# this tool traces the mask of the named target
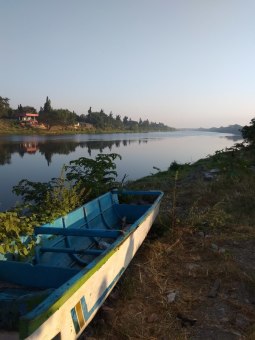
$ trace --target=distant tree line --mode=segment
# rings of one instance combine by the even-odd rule
[[[87,116],[83,114],[79,116],[78,121],[94,125],[97,129],[108,130],[115,130],[142,131],[170,131],[175,129],[161,123],[151,122],[147,119],[143,121],[140,117],[138,122],[126,116],[122,119],[118,113],[114,118],[112,111],[108,115],[102,110],[93,112],[90,106]]]
[[[39,122],[47,125],[49,129],[54,125],[69,126],[77,123],[84,124],[91,124],[95,129],[106,130],[144,131],[171,131],[175,129],[162,123],[151,122],[147,119],[145,120],[139,119],[139,121],[133,120],[125,115],[123,120],[119,114],[114,116],[111,111],[108,115],[102,110],[93,112],[91,107],[89,108],[88,113],[79,115],[74,112],[67,109],[55,109],[52,107],[50,99],[47,97],[43,107],[40,108],[39,112]],[[0,118],[16,118],[18,114],[25,113],[36,113],[36,109],[31,106],[26,106],[18,105],[18,109],[12,109],[9,104],[9,98],[0,97]]]
[[[237,124],[233,124],[235,125],[231,125],[224,127],[222,126],[218,128],[217,127],[207,128],[200,128],[196,130],[203,131],[215,132],[224,133],[230,133],[238,135],[241,135],[241,132],[242,126]]]

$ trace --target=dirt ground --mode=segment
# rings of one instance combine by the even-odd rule
[[[169,202],[173,202],[173,195],[170,189],[166,191],[159,218],[123,276],[94,319],[80,338],[83,340],[108,339],[116,340],[120,339],[176,340],[181,339],[202,340],[206,339],[219,340],[255,339],[255,230],[254,225],[244,225],[232,223],[222,228],[208,227],[205,231],[193,226],[173,224],[169,227]],[[185,184],[178,198],[180,204],[176,204],[175,214],[182,213],[182,209],[186,209],[187,205],[188,190],[192,189]]]
[[[188,230],[183,230],[181,235],[173,235],[173,242],[169,245],[169,238],[165,235],[160,241],[147,239],[121,280],[82,337],[87,340],[100,339],[196,339],[255,339],[255,288],[254,284],[255,238],[247,240],[243,236],[244,231],[238,230],[234,239],[211,237],[205,238]]]

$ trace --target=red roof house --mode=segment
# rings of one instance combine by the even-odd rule
[[[38,115],[40,114],[36,113],[22,112],[17,114],[18,118],[21,123],[26,123],[32,125],[36,125],[38,124],[38,120],[36,119],[40,116]]]

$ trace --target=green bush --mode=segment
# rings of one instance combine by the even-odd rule
[[[32,236],[34,226],[38,226],[52,221],[61,216],[63,216],[83,204],[89,199],[111,189],[114,184],[117,176],[116,167],[114,160],[121,156],[113,154],[100,154],[96,156],[95,160],[82,157],[77,160],[71,161],[69,166],[65,166],[59,178],[52,178],[48,183],[34,182],[24,179],[20,181],[17,185],[13,187],[13,192],[22,197],[23,202],[19,207],[14,210],[0,213],[0,253],[9,253],[25,255],[32,251],[35,241],[32,237],[28,238],[24,244],[22,241],[22,236]],[[65,176],[64,169],[68,171]]]
[[[90,189],[90,193],[91,197],[97,196],[104,192],[105,192],[112,188],[116,183],[117,174],[116,169],[115,159],[120,158],[121,160],[121,156],[115,153],[109,154],[98,154],[95,159],[88,158],[82,157],[76,160],[70,162],[70,165],[65,167],[65,169],[67,172],[66,176],[68,180],[76,184],[79,183],[80,185]]]
[[[249,126],[244,126],[242,130],[241,130],[243,138],[247,141],[250,145],[255,146],[255,119],[254,117],[251,121]]]
[[[29,236],[33,236],[33,227],[37,225],[36,216],[32,215],[28,217],[20,215],[18,211],[10,211],[6,212],[0,212],[0,253],[15,253],[24,256],[28,254],[34,246],[35,242],[34,238]],[[23,243],[22,241],[22,237],[28,237],[27,241]]]

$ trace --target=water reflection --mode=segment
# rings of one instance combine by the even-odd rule
[[[177,132],[154,133],[85,135],[57,136],[20,136],[16,135],[10,136],[0,137],[0,211],[8,209],[16,203],[18,199],[12,192],[12,188],[22,179],[27,179],[33,181],[47,182],[54,177],[58,177],[64,164],[69,164],[69,162],[80,157],[88,157],[95,158],[98,153],[117,153],[121,155],[122,159],[116,161],[118,180],[120,180],[126,175],[128,180],[133,180],[157,172],[157,168],[165,171],[174,160],[180,163],[193,162],[210,154],[212,154],[217,150],[221,150],[227,147],[231,147],[238,139],[228,134],[223,134],[210,132],[190,131],[175,131]]]
[[[0,141],[0,165],[11,164],[12,154],[16,153],[23,157],[25,153],[32,154],[39,152],[46,160],[48,165],[51,165],[53,154],[63,155],[67,155],[71,153],[75,152],[76,148],[79,147],[84,149],[85,148],[89,156],[91,156],[93,149],[101,153],[111,152],[113,147],[120,148],[118,147],[124,146],[124,147],[128,146],[132,143],[137,143],[139,144],[148,143],[148,139],[128,140],[123,140],[116,140],[108,141],[104,140],[92,141],[77,141],[79,142],[68,140],[50,140],[44,141],[28,140],[21,142]]]
[[[232,135],[228,136],[226,136],[222,137],[225,138],[229,140],[237,142],[238,141],[242,141],[243,139],[241,135]]]
[[[147,144],[150,139],[146,137],[143,138],[133,139],[103,140],[105,139],[95,140],[77,141],[70,139],[64,139],[60,138],[54,139],[45,139],[41,140],[33,139],[30,140],[29,137],[24,137],[25,141],[22,142],[13,140],[0,140],[0,165],[11,164],[12,154],[16,153],[23,157],[25,153],[32,154],[39,152],[46,160],[48,165],[51,165],[53,154],[63,155],[67,155],[74,152],[79,147],[86,150],[89,156],[91,156],[93,149],[101,153],[112,152],[113,147],[115,148],[119,148],[122,146],[126,147],[136,143],[140,145],[141,144]],[[228,135],[224,135],[221,137],[235,142],[242,139],[241,136]],[[161,138],[154,137],[153,140]]]
[[[25,152],[30,153],[28,154],[32,154],[36,153],[37,149],[38,151],[38,143],[34,142],[24,142],[26,143],[22,143],[21,146],[21,147],[24,151]]]

